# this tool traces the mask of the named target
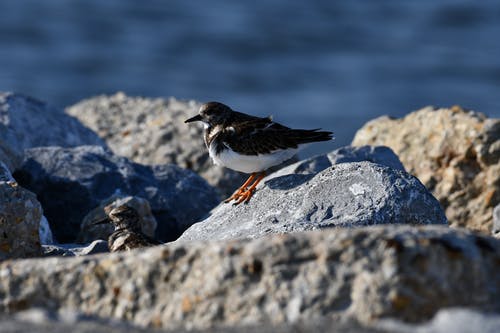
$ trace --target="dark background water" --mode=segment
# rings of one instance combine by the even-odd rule
[[[21,92],[63,107],[93,95],[121,91],[131,95],[158,96],[221,101],[240,111],[260,115],[274,115],[274,119],[294,127],[320,127],[336,131],[336,143],[319,145],[308,153],[324,151],[350,142],[355,131],[369,119],[385,114],[399,116],[426,105],[447,106],[458,104],[496,117],[500,117],[500,1],[402,0],[356,1],[280,1],[266,0],[239,2],[227,0],[210,1],[54,0],[1,0],[0,5],[0,90]]]

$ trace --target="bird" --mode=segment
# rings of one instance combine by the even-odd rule
[[[160,245],[161,243],[143,233],[140,226],[140,217],[137,211],[133,208],[125,204],[114,208],[109,211],[106,218],[97,221],[93,223],[94,225],[108,223],[112,223],[115,228],[114,232],[108,237],[108,245],[110,252],[127,251],[137,248]]]
[[[212,101],[201,105],[197,115],[186,120],[185,123],[200,121],[204,124],[204,141],[210,156],[214,163],[240,172],[250,174],[249,178],[228,198],[224,202],[228,203],[234,200],[233,204],[237,205],[243,202],[248,203],[260,181],[265,177],[266,171],[271,167],[278,165],[291,158],[296,154],[300,146],[308,143],[331,140],[333,136],[332,132],[315,129],[308,130],[290,128],[273,121],[271,116],[262,118],[235,111],[223,103]]]

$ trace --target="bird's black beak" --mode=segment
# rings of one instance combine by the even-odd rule
[[[108,217],[92,222],[91,225],[97,225],[111,223],[111,219],[110,221],[109,217]]]
[[[186,120],[185,119],[185,123],[187,123],[197,121],[201,121],[203,119],[201,115],[199,115],[199,114],[195,116]]]

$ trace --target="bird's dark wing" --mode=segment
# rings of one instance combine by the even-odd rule
[[[233,111],[230,116],[231,117],[227,120],[227,124],[231,124],[236,125],[248,123],[251,124],[260,124],[264,125],[269,123],[273,121],[272,120],[271,117],[259,117],[242,113],[237,111]]]
[[[249,155],[267,154],[277,150],[293,148],[298,148],[299,144],[318,141],[324,141],[332,139],[332,133],[316,130],[295,130],[274,122],[269,118],[257,118],[235,124],[229,127],[220,134],[220,142],[227,147],[240,154]]]

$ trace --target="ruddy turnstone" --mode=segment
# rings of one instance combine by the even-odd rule
[[[115,228],[114,232],[108,237],[108,245],[110,252],[124,251],[131,250],[136,248],[152,246],[162,244],[141,232],[139,213],[133,208],[126,205],[121,205],[108,212],[108,217],[93,223],[94,224],[112,223]]]
[[[235,111],[220,102],[208,102],[200,107],[199,114],[185,121],[185,123],[200,121],[205,125],[204,140],[210,156],[216,164],[238,171],[251,174],[247,181],[231,196],[225,200],[226,203],[235,200],[235,205],[249,201],[253,194],[256,187],[266,174],[266,170],[291,158],[296,154],[300,146],[307,143],[331,140],[333,132],[314,130],[292,129],[272,121],[271,117],[260,118]]]

